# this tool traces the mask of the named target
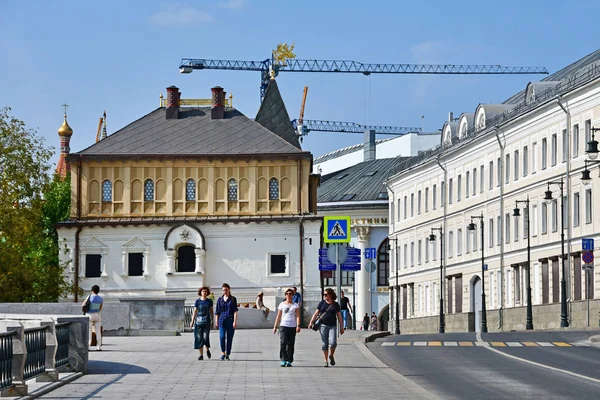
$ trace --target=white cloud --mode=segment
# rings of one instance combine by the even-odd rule
[[[149,20],[152,24],[165,27],[170,26],[177,26],[184,27],[198,25],[213,22],[213,17],[208,13],[194,8],[171,6],[166,10],[156,12],[149,17]]]
[[[234,9],[238,9],[244,7],[246,3],[246,0],[221,0],[218,2],[218,6],[222,8]]]

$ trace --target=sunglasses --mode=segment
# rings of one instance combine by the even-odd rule
[[[322,294],[325,296],[326,296],[330,295],[327,293]]]
[[[294,294],[290,292],[286,292],[285,295],[292,295]]]

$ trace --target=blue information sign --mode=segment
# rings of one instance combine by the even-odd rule
[[[592,238],[583,238],[582,241],[582,250],[586,251],[590,250],[594,250],[594,239]]]
[[[375,259],[376,257],[376,248],[366,248],[364,252],[365,258],[366,259]]]
[[[360,263],[350,263],[346,262],[346,263],[341,264],[341,270],[344,271],[360,271]]]

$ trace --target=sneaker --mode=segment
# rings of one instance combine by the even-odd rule
[[[230,359],[229,355],[228,354],[226,357],[225,355],[225,358],[228,362]]]
[[[287,366],[286,364],[287,367],[292,367],[292,363],[291,362],[287,362]]]
[[[287,366],[287,362],[283,361],[281,361],[281,367],[286,367]]]
[[[331,355],[329,356],[330,364],[333,366],[335,366],[335,360],[333,356]]]
[[[101,348],[97,348],[97,351],[102,351],[102,349]]]
[[[198,360],[203,360],[203,355],[200,355],[198,358]]]
[[[226,358],[225,354],[224,356],[223,354],[220,358],[221,361],[224,361]]]
[[[211,359],[211,353],[209,349],[207,349],[206,354],[208,359]]]
[[[328,367],[329,366],[327,361],[325,361],[323,367]]]

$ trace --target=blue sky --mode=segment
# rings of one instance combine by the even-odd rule
[[[543,66],[553,72],[598,49],[600,1],[508,1],[498,2],[464,1],[303,1],[232,0],[160,1],[34,1],[0,0],[0,74],[1,78],[0,107],[11,106],[12,114],[37,131],[58,151],[59,141],[57,130],[62,123],[63,103],[69,104],[69,123],[75,132],[71,142],[71,151],[83,150],[94,142],[99,118],[106,109],[109,134],[159,107],[158,95],[171,85],[179,86],[183,98],[209,98],[211,86],[219,85],[234,96],[234,107],[253,118],[259,107],[259,73],[238,71],[195,71],[190,75],[180,74],[178,68],[181,58],[265,60],[278,43],[295,43],[297,57],[303,59],[354,60],[367,63],[495,64],[521,66]],[[377,125],[424,126],[427,132],[441,128],[449,113],[473,112],[479,103],[499,103],[526,86],[527,82],[543,79],[543,75],[454,76],[388,75],[370,75],[331,73],[281,73],[277,80],[292,120],[298,117],[303,87],[309,86],[305,118],[345,121]],[[360,143],[363,136],[355,134],[311,132],[302,145],[316,156],[344,146]]]

